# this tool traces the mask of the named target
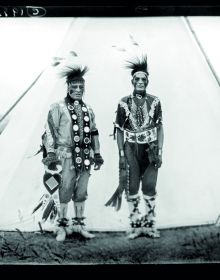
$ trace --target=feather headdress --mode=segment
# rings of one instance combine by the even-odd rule
[[[64,70],[60,73],[60,77],[62,78],[66,78],[66,82],[69,83],[73,81],[84,81],[84,79],[83,77],[88,70],[89,70],[87,66],[73,65],[75,66],[66,66]]]
[[[142,55],[142,57],[141,58],[137,57],[136,56],[133,60],[127,61],[128,65],[127,63],[126,68],[132,69],[131,74],[133,77],[136,72],[143,72],[147,74],[148,75],[149,75],[148,68],[147,59],[147,55]]]

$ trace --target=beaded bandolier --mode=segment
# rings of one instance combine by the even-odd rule
[[[72,121],[73,133],[73,140],[74,144],[73,153],[73,161],[75,165],[76,170],[80,171],[84,169],[89,169],[91,164],[89,157],[90,157],[91,142],[90,121],[90,120],[87,107],[84,102],[76,100],[73,102],[69,102],[66,98],[67,107],[71,116]]]
[[[96,125],[94,112],[90,106],[83,102],[84,87],[85,81],[83,77],[88,70],[88,66],[75,65],[68,66],[60,73],[60,77],[66,79],[67,89],[67,94],[63,101],[52,104],[48,116],[47,122],[45,126],[46,131],[45,134],[45,153],[44,164],[47,165],[50,172],[55,172],[54,169],[58,161],[62,167],[61,173],[62,179],[58,190],[60,210],[58,214],[56,229],[56,241],[64,241],[67,235],[78,232],[85,238],[92,238],[96,236],[88,232],[85,227],[84,218],[85,202],[88,196],[87,191],[91,168],[91,165],[94,164],[94,169],[99,170],[104,161],[100,154],[99,134]],[[73,201],[73,217],[71,220],[67,218],[67,213],[68,205],[71,200]]]

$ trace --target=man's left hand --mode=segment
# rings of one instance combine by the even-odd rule
[[[162,155],[158,155],[156,163],[154,164],[155,168],[160,168],[162,164]]]
[[[99,153],[95,153],[97,154],[94,154],[94,164],[95,162],[94,170],[98,170],[102,167],[101,166],[104,162],[103,158],[102,157]]]

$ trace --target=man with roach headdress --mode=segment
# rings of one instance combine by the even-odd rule
[[[142,58],[136,58],[132,61],[128,61],[127,68],[132,69],[131,73],[132,77],[131,81],[134,88],[132,95],[123,97],[119,102],[116,114],[116,119],[114,129],[114,137],[117,131],[117,141],[119,152],[119,185],[115,193],[106,204],[106,206],[114,206],[118,211],[121,206],[121,197],[124,190],[126,194],[130,215],[130,221],[131,229],[128,236],[129,239],[133,239],[141,235],[156,238],[160,236],[159,232],[156,228],[155,221],[155,210],[156,186],[158,171],[162,163],[163,132],[162,119],[162,113],[160,100],[155,96],[148,94],[146,90],[149,81],[149,77],[147,61],[147,56],[143,54]],[[139,209],[140,195],[139,197],[140,182],[142,185],[142,190],[145,209],[145,213],[142,217]]]
[[[44,142],[46,150],[46,155],[43,160],[43,163],[48,166],[48,170],[56,170],[58,162],[62,167],[62,182],[59,191],[60,210],[58,219],[56,241],[64,241],[67,235],[77,232],[86,238],[91,238],[96,237],[85,229],[84,218],[84,214],[85,202],[87,198],[87,188],[92,164],[94,164],[94,169],[98,170],[104,162],[100,154],[99,132],[96,126],[94,113],[91,107],[83,101],[83,96],[85,89],[85,81],[83,77],[88,70],[87,66],[83,67],[78,65],[68,66],[61,73],[61,77],[66,79],[67,89],[67,94],[63,101],[52,104],[49,111],[46,126],[46,133]],[[71,222],[67,217],[68,204],[72,199],[75,215]]]

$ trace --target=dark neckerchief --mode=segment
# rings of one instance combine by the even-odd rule
[[[142,98],[146,98],[147,94],[145,90],[142,94],[141,94],[137,92],[134,90],[133,92],[133,96],[141,96]]]
[[[65,101],[66,105],[71,117],[73,130],[73,138],[74,144],[73,157],[74,163],[76,170],[80,171],[84,169],[88,170],[91,164],[90,159],[91,138],[90,125],[90,120],[87,106],[86,105],[82,100],[75,100],[68,96],[65,99]],[[81,109],[83,125],[83,136],[82,143],[80,143],[80,126],[78,118],[76,111],[76,106],[80,105],[79,104],[81,105]]]

